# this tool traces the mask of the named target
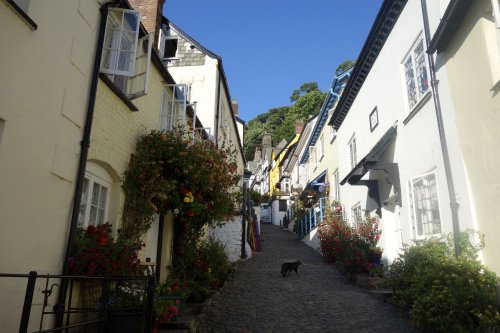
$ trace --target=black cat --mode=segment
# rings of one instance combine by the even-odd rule
[[[288,272],[288,275],[290,275],[291,271],[294,270],[298,276],[298,272],[297,270],[299,265],[301,265],[301,263],[298,259],[297,261],[291,262],[285,262],[282,264],[281,273],[284,278]]]

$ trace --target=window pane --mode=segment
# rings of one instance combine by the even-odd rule
[[[105,211],[104,209],[98,209],[98,215],[97,224],[102,224],[106,221],[104,221]]]
[[[103,209],[105,208],[106,204],[107,192],[107,188],[103,187],[101,187],[101,191],[99,201],[99,207]]]
[[[426,66],[424,49],[423,48],[423,41],[421,40],[415,49],[415,55],[417,70],[417,77],[420,97],[427,91],[429,87],[428,83]]]
[[[89,225],[96,225],[97,217],[97,207],[93,206],[91,206],[90,211],[89,221]]]
[[[100,186],[99,184],[95,183],[93,185],[92,195],[91,202],[92,207],[93,206],[97,206],[99,200]]]
[[[123,25],[125,30],[127,30],[135,32],[139,23],[139,17],[137,12],[124,12],[124,23]]]
[[[434,172],[423,177],[413,181],[413,193],[415,212],[415,220],[417,236],[432,235],[441,233],[441,224],[439,216],[439,207],[436,183],[436,177]]]
[[[178,40],[176,39],[166,39],[164,43],[164,52],[163,57],[166,58],[173,58],[176,56],[177,52]]]
[[[81,203],[80,208],[78,220],[78,225],[80,226],[84,226],[85,217],[87,205],[88,198],[89,192],[88,194],[89,183],[89,179],[85,178],[83,186],[82,191]]]
[[[408,98],[408,101],[410,109],[417,103],[416,89],[414,76],[412,59],[410,56],[407,61],[405,63],[405,70],[406,82]]]
[[[356,148],[356,140],[354,136],[353,137],[349,143],[350,156],[351,168],[351,169],[355,167],[357,163]]]
[[[114,8],[109,11],[107,22],[103,53],[101,64],[101,70],[109,74],[130,76],[133,75],[134,68],[136,43],[138,36],[139,17],[138,13],[117,8]]]

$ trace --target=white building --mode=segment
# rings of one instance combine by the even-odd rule
[[[438,102],[431,79],[430,57],[425,53],[429,42],[426,38],[426,26],[420,0],[385,0],[360,54],[350,80],[329,122],[337,132],[337,140],[339,149],[338,170],[341,181],[342,201],[348,211],[350,223],[354,225],[361,216],[367,214],[378,214],[381,218],[382,237],[379,245],[384,249],[383,260],[389,263],[393,261],[403,243],[460,230],[475,228],[466,174],[463,164],[463,158],[456,141],[456,127],[452,117],[439,115]],[[435,2],[430,9],[436,11],[428,15],[436,20],[431,23],[436,27],[440,8]]]

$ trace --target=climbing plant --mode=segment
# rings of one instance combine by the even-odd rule
[[[237,168],[236,151],[228,146],[218,147],[209,140],[192,140],[186,131],[180,129],[164,133],[155,131],[143,136],[138,142],[136,152],[132,157],[124,176],[123,189],[126,194],[120,236],[131,240],[140,239],[149,228],[156,213],[163,214],[170,210],[174,213],[175,218],[177,236],[183,238],[195,237],[199,235],[204,225],[215,225],[235,214],[239,204],[237,186],[240,179]]]

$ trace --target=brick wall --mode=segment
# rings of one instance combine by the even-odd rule
[[[152,34],[154,38],[154,45],[156,46],[158,42],[158,36],[159,28],[161,24],[162,14],[163,5],[165,0],[129,0],[130,5],[136,10],[140,11],[141,15],[141,22],[144,26],[148,32]]]

